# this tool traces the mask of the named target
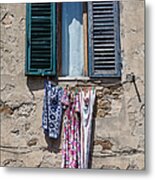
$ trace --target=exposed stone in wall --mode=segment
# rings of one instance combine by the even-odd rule
[[[91,153],[91,167],[102,169],[135,169],[139,170],[145,168],[144,159],[144,111],[145,107],[144,96],[144,18],[144,2],[139,0],[131,0],[127,1],[121,1],[121,34],[122,62],[123,66],[122,71],[122,78],[119,83],[111,85],[105,85],[98,82],[96,103],[94,108],[93,129],[93,135]],[[43,94],[43,78],[39,77],[27,77],[24,75],[25,55],[25,4],[1,4],[1,17],[0,21],[1,33],[0,45],[1,55],[1,98],[0,102],[1,124],[1,166],[29,167],[61,167],[61,157],[62,137],[56,141],[45,137],[41,125]],[[134,83],[127,80],[127,76],[133,72],[135,76],[136,91]]]
[[[97,117],[102,117],[109,116],[113,115],[114,117],[116,113],[117,115],[120,110],[121,106],[121,96],[123,95],[123,91],[121,86],[118,87],[116,86],[112,87],[106,87],[101,89],[97,91],[97,97],[96,104],[97,114],[96,112]]]

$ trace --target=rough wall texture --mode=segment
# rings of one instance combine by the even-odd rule
[[[92,168],[109,169],[144,169],[145,164],[144,161],[144,92],[144,1],[140,0],[131,0],[127,1],[121,1],[121,34],[122,62],[123,66],[122,71],[122,79],[119,85],[100,85],[97,89],[97,95],[96,104],[94,112],[93,129],[93,140],[91,166]],[[1,4],[1,15],[0,19],[1,37],[0,41],[1,45],[1,98],[0,102],[1,124],[1,166],[30,167],[60,167],[61,163],[61,138],[57,141],[51,140],[44,136],[41,126],[42,107],[43,97],[43,78],[33,77],[27,77],[24,75],[25,53],[25,4]],[[130,82],[132,72],[135,76],[135,83]]]

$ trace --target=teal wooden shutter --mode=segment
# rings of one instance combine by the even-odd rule
[[[119,8],[119,2],[117,1],[106,1],[100,2],[102,1],[94,2],[88,2],[88,27],[89,51],[89,75],[92,77],[120,77],[121,75],[121,68],[120,47],[120,41]]]
[[[26,7],[27,14],[26,21],[26,64],[25,68],[26,70],[25,74],[28,75],[55,75],[56,73],[56,7],[55,3],[28,3]]]

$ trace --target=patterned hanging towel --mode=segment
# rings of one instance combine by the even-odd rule
[[[61,125],[62,119],[62,107],[61,100],[63,93],[63,89],[60,87],[52,85],[51,81],[45,80],[44,85],[44,96],[43,107],[42,122],[42,126],[44,130],[44,133],[50,137],[51,138],[57,139],[59,137]]]
[[[81,168],[80,157],[80,124],[79,111],[80,113],[79,104],[79,100],[78,95],[66,94],[68,93],[64,91],[64,95],[62,99],[62,103],[66,105],[68,104],[69,105],[64,107],[66,107],[64,114],[64,135],[62,153],[62,168]],[[70,99],[69,97],[70,95]]]
[[[92,122],[93,108],[95,100],[96,92],[95,90],[89,89],[88,92],[81,91],[80,94],[80,104],[81,108],[80,112],[81,116],[81,168],[88,168],[89,159],[90,153],[91,137],[92,129]]]

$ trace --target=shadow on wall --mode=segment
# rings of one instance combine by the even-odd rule
[[[35,91],[39,90],[44,89],[44,80],[45,78],[44,77],[36,76],[37,77],[33,76],[27,76],[27,85],[30,91],[33,92],[31,91]]]
[[[57,139],[53,139],[48,137],[50,136],[45,135],[45,139],[48,146],[47,145],[47,150],[50,152],[59,153],[61,149],[60,147],[61,141],[61,136]]]
[[[91,169],[92,167],[92,159],[94,147],[94,142],[95,128],[96,124],[95,126],[95,120],[97,113],[97,109],[95,105],[94,107],[93,115],[92,122],[92,131],[91,136],[90,151],[89,157],[88,168]],[[94,105],[95,104],[97,104],[97,99],[96,97]]]
[[[34,100],[35,98],[33,91],[43,90],[44,88],[44,82],[46,78],[47,80],[47,78],[45,75],[44,77],[40,76],[27,76],[27,86],[29,89],[29,90],[33,97]],[[57,77],[49,77],[49,80],[53,82],[54,85],[57,85],[58,83]]]

